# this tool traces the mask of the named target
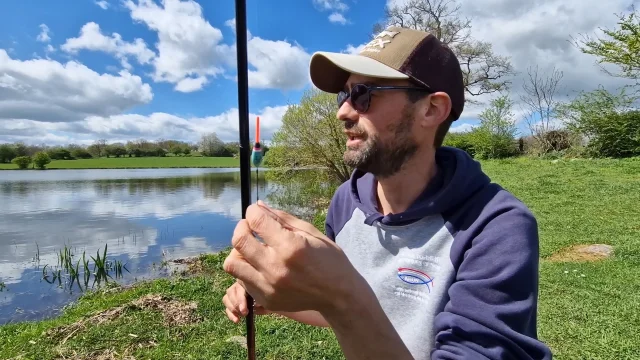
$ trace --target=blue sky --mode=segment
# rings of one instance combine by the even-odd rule
[[[126,141],[142,137],[148,139],[169,138],[196,142],[204,132],[215,131],[225,141],[237,141],[237,89],[235,80],[235,35],[233,23],[235,12],[234,1],[156,0],[103,0],[45,1],[3,0],[0,6],[0,142],[24,141],[30,143],[66,144],[71,143],[89,144],[101,137],[110,141]],[[268,138],[278,127],[287,105],[298,101],[303,91],[310,88],[307,66],[310,54],[318,50],[346,52],[367,42],[374,24],[383,19],[385,6],[398,0],[247,0],[248,15],[250,78],[250,111],[253,117],[260,114],[264,137]],[[530,64],[555,65],[564,70],[567,90],[580,90],[604,83],[609,86],[617,84],[599,74],[591,59],[581,57],[562,45],[560,49],[540,45],[535,39],[554,28],[553,18],[534,8],[509,14],[499,10],[521,6],[517,0],[506,0],[498,5],[489,0],[462,1],[463,12],[473,15],[476,36],[492,43],[496,52],[513,57],[514,68],[522,72]],[[596,7],[584,15],[572,14],[575,25],[556,37],[559,45],[578,31],[616,23],[613,16],[601,16]],[[455,126],[467,127],[476,123],[479,108],[469,107]],[[636,0],[615,0],[606,12],[613,14],[617,8],[624,9]],[[546,0],[548,7],[560,11],[566,1]],[[496,13],[488,16],[482,3],[494,4]],[[567,25],[567,19],[556,16],[558,22]]]

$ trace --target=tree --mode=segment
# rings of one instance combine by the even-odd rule
[[[0,163],[11,163],[12,160],[16,157],[17,157],[17,152],[15,148],[10,144],[0,144]]]
[[[563,77],[563,72],[553,68],[550,75],[546,76],[539,73],[537,64],[535,68],[529,67],[528,72],[529,78],[523,83],[524,95],[520,95],[525,108],[525,119],[537,146],[536,150],[542,153],[546,153],[552,148],[545,134],[550,131],[555,129],[557,125],[557,110],[561,103],[557,99],[558,86]]]
[[[334,95],[318,91],[314,89],[304,93],[299,104],[290,106],[284,114],[281,127],[273,136],[268,156],[269,160],[269,166],[289,169],[299,167],[322,167],[327,168],[331,179],[342,182],[348,180],[352,170],[343,162],[343,155],[346,148],[346,138],[343,133],[343,125],[336,117],[337,107]]]
[[[373,26],[375,35],[388,26],[398,26],[416,29],[430,32],[445,44],[449,46],[456,55],[461,65],[466,92],[473,96],[492,93],[505,90],[510,86],[510,82],[507,78],[515,73],[508,57],[499,56],[494,54],[490,43],[476,40],[471,37],[471,20],[460,16],[460,5],[453,0],[408,0],[402,5],[388,6],[385,11],[385,20]]]
[[[51,161],[51,159],[47,153],[43,151],[36,153],[33,159],[33,162],[38,169],[46,169],[46,165],[48,165]]]
[[[634,80],[640,80],[640,12],[635,11],[635,7],[631,7],[632,12],[626,15],[617,15],[619,28],[613,29],[600,29],[607,38],[594,38],[582,35],[583,41],[573,41],[576,45],[583,53],[593,55],[599,58],[598,63],[601,64],[608,63],[616,65],[620,67],[623,72],[615,74],[603,68],[606,73],[612,76],[628,78]]]
[[[475,156],[482,159],[493,159],[510,157],[518,153],[515,138],[517,132],[517,128],[515,124],[514,115],[512,110],[513,102],[508,95],[502,95],[497,98],[493,99],[489,108],[485,109],[479,116],[481,122],[479,126],[472,131],[470,136]]]
[[[203,156],[216,156],[216,154],[221,152],[225,145],[223,141],[219,139],[216,133],[212,132],[213,133],[204,134],[201,138],[199,145],[199,150]]]

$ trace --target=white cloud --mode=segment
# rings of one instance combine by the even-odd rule
[[[0,120],[10,120],[25,119],[43,122],[68,122],[82,120],[88,116],[108,116],[120,113],[134,106],[150,102],[153,97],[151,86],[143,83],[141,78],[122,70],[118,75],[100,74],[77,62],[71,61],[64,64],[53,60],[37,59],[23,61],[12,59],[5,50],[0,49]]]
[[[248,77],[250,87],[255,88],[301,89],[309,83],[308,66],[311,55],[306,52],[302,47],[297,44],[293,45],[285,41],[275,41],[267,40],[257,37],[252,37],[248,42],[248,62],[250,66]]]
[[[535,2],[515,0],[460,0],[450,6],[461,5],[460,15],[471,17],[472,37],[478,40],[490,42],[493,46],[494,53],[511,57],[511,63],[518,74],[512,79],[511,98],[517,102],[514,112],[519,115],[524,113],[520,108],[520,96],[523,92],[522,87],[523,81],[528,77],[527,67],[538,65],[541,72],[548,71],[554,66],[564,73],[557,95],[565,100],[575,96],[580,90],[590,91],[601,85],[610,90],[631,82],[605,75],[596,64],[597,58],[581,53],[571,42],[571,37],[580,38],[580,34],[603,35],[599,28],[610,28],[617,27],[617,14],[627,12],[631,4],[640,4],[639,0],[613,0],[604,2],[595,0],[542,0]],[[475,118],[487,105],[492,96],[472,97],[482,102],[480,106],[467,104],[462,118]],[[388,0],[386,4],[397,4],[407,0]]]
[[[348,10],[349,8],[345,3],[340,0],[313,0],[313,4],[318,8],[321,10],[335,11],[339,11],[343,12]]]
[[[464,124],[453,126],[450,128],[450,132],[453,133],[458,133],[470,131],[477,127],[477,124],[464,123]]]
[[[98,0],[100,1],[95,1],[95,4],[100,7],[104,10],[108,9],[109,5],[109,3],[107,1],[103,0]]]
[[[333,23],[338,23],[343,25],[347,23],[347,19],[345,18],[343,14],[335,12],[330,15],[329,16],[329,21]]]
[[[227,70],[236,68],[236,46],[223,43],[223,33],[204,19],[201,6],[193,1],[165,0],[161,6],[150,0],[129,0],[124,4],[131,12],[131,17],[136,21],[143,23],[150,29],[157,32],[158,38],[156,45],[159,54],[153,61],[155,71],[153,75],[154,81],[162,81],[174,84],[174,90],[182,92],[191,92],[200,90],[210,82],[212,78],[226,74]],[[308,84],[308,62],[311,56],[298,45],[283,41],[275,41],[254,37],[248,31],[248,62],[251,67],[249,75],[249,86],[256,88],[299,89]],[[226,20],[225,25],[235,30],[235,19]]]
[[[137,3],[131,0],[127,0],[124,4],[129,9],[133,20],[144,24],[150,29],[158,33],[158,41],[156,45],[159,54],[153,61],[155,69],[153,76],[154,81],[168,82],[176,85],[175,90],[180,91],[193,91],[201,89],[207,82],[202,80],[217,76],[223,73],[223,65],[228,62],[230,46],[221,43],[223,36],[221,31],[204,19],[201,6],[193,1],[165,0],[161,7],[151,0],[138,0]],[[186,85],[182,81],[187,79]]]
[[[313,4],[318,10],[323,11],[330,11],[331,13],[328,17],[330,22],[344,25],[349,22],[344,15],[349,8],[343,1],[339,0],[313,0]]]
[[[145,138],[151,140],[159,138],[173,139],[197,143],[203,134],[214,132],[225,142],[238,141],[238,119],[239,113],[237,108],[233,108],[223,113],[215,116],[199,117],[186,117],[160,112],[153,113],[149,115],[131,114],[122,114],[107,116],[89,116],[85,119],[67,123],[48,123],[30,120],[0,120],[0,142],[7,142],[24,141],[28,143],[38,144],[43,143],[64,145],[70,143],[89,144],[98,138],[104,138],[111,142],[124,142],[141,138]],[[281,125],[282,118],[288,107],[284,106],[266,107],[259,112],[250,114],[250,122],[255,121],[257,115],[261,117],[261,138],[269,141],[273,134]],[[254,127],[250,126],[250,137],[254,137]]]
[[[98,24],[94,22],[89,22],[81,28],[79,37],[67,39],[61,47],[63,51],[73,54],[77,54],[79,50],[100,51],[108,53],[113,55],[121,61],[123,68],[130,70],[131,66],[128,62],[128,56],[135,57],[139,64],[148,64],[154,59],[155,53],[149,49],[143,39],[137,38],[132,42],[128,42],[123,40],[120,34],[114,32],[110,37],[103,34]]]
[[[348,44],[346,48],[341,52],[345,53],[352,54],[357,54],[361,52],[363,50],[367,43],[364,43],[357,46],[353,46],[352,44]]]
[[[49,31],[50,31],[47,25],[46,24],[42,24],[38,27],[40,27],[41,31],[39,35],[37,37],[37,41],[42,42],[49,42],[51,39],[49,35]]]

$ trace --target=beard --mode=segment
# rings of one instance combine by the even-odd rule
[[[391,125],[385,130],[391,134],[390,140],[383,141],[377,136],[367,136],[366,141],[361,142],[357,147],[348,147],[344,154],[343,159],[346,165],[362,171],[371,173],[378,178],[384,178],[389,177],[397,173],[403,166],[407,162],[412,158],[418,149],[418,145],[412,137],[412,126],[414,121],[412,109],[408,104],[403,110],[401,114],[401,122]],[[361,135],[367,134],[364,130],[358,129],[355,124],[350,130],[355,133]]]

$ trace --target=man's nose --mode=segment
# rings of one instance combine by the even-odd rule
[[[352,107],[350,100],[351,99],[347,99],[338,110],[337,114],[337,118],[342,121],[357,121],[359,117],[359,115],[356,110]]]

